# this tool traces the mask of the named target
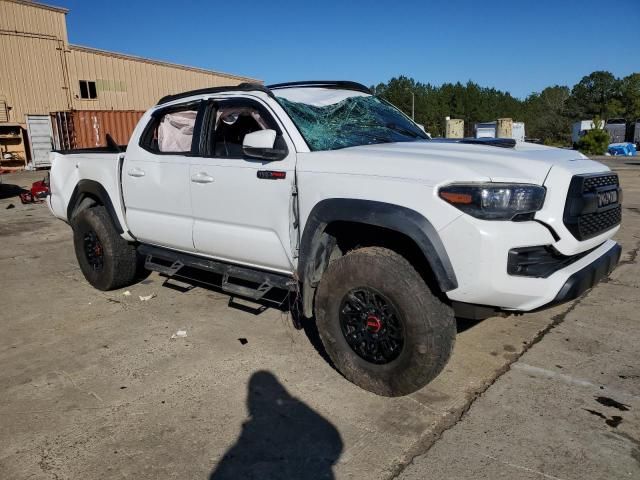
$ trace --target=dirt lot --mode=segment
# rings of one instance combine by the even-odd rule
[[[459,322],[459,335],[451,363],[430,386],[412,395],[398,399],[381,398],[356,388],[337,374],[314,347],[314,336],[293,328],[287,313],[274,309],[255,311],[232,304],[228,295],[197,288],[185,291],[163,286],[164,279],[155,274],[126,291],[98,292],[85,282],[75,260],[69,226],[52,218],[44,205],[22,206],[14,193],[43,175],[30,173],[7,175],[0,189],[0,314],[3,334],[0,339],[0,479],[45,478],[63,479],[102,478],[267,478],[389,478],[405,473],[413,478],[458,478],[471,454],[486,442],[503,442],[506,425],[517,424],[529,400],[551,386],[529,379],[549,370],[519,357],[544,337],[555,338],[579,304],[582,330],[595,332],[578,351],[596,361],[575,361],[586,378],[596,369],[604,373],[594,387],[630,407],[621,415],[584,403],[584,409],[600,412],[605,419],[586,413],[605,433],[618,434],[630,445],[639,445],[640,371],[637,360],[639,295],[637,254],[640,246],[640,166],[614,161],[625,190],[623,227],[617,237],[623,247],[623,262],[608,281],[574,303],[518,317],[493,318],[480,322]],[[616,478],[619,470],[640,476],[640,452],[624,448],[624,462],[603,449],[588,458]],[[558,366],[565,351],[573,352],[570,332],[545,348],[543,357]],[[507,400],[496,379],[507,371],[503,378],[522,373],[515,390],[523,399]],[[558,419],[576,412],[562,410],[563,390],[547,392],[558,400]],[[498,411],[479,406],[495,392]],[[557,451],[558,462],[574,455],[579,463],[580,451]],[[586,478],[542,473],[531,478]],[[530,478],[517,469],[509,471],[505,478]],[[564,431],[579,444],[581,429]],[[187,338],[170,338],[179,330],[186,330]],[[615,426],[609,425],[614,415],[625,418]],[[606,355],[599,355],[598,344],[607,344]],[[460,418],[488,387],[461,423]],[[479,422],[475,429],[464,424],[471,421]],[[496,459],[496,453],[484,451],[483,455]],[[442,431],[456,425],[439,440]],[[447,451],[436,452],[449,441]],[[139,297],[156,294],[146,302]]]

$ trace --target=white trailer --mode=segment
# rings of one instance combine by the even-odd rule
[[[477,123],[475,126],[476,138],[496,138],[496,121],[490,122]]]
[[[476,123],[475,128],[475,138],[496,138],[497,122],[493,121],[494,122],[488,122]],[[519,142],[525,142],[525,122],[512,122],[512,133],[511,138],[512,138]]]
[[[583,120],[574,123],[572,130],[572,142],[575,147],[584,134],[589,130],[595,128],[594,120]],[[604,121],[600,120],[599,128],[604,128]]]

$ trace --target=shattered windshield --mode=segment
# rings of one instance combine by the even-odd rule
[[[427,134],[396,108],[374,96],[351,91],[322,89],[307,89],[301,94],[301,89],[288,89],[275,92],[279,102],[295,123],[312,151],[331,150],[362,145],[396,142],[404,142],[428,139]],[[316,95],[310,90],[317,90]]]

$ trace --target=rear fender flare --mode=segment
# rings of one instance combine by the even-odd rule
[[[109,195],[104,187],[96,181],[83,179],[78,182],[71,196],[67,209],[67,218],[70,223],[77,208],[85,198],[90,197],[96,198],[106,209],[111,218],[118,233],[123,235],[124,231],[119,221],[114,207]]]

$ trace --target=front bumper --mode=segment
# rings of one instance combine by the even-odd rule
[[[620,245],[617,243],[604,254],[580,270],[572,274],[567,280],[549,306],[566,302],[577,298],[587,290],[591,288],[611,273],[620,260],[622,250]]]
[[[568,252],[569,255],[581,255],[578,259],[559,269],[544,278],[509,274],[507,268],[510,249],[542,245],[550,245],[555,247],[558,243],[547,228],[538,222],[515,222],[483,221],[464,214],[439,232],[450,259],[458,281],[458,288],[446,293],[449,299],[455,302],[492,307],[502,310],[521,311],[531,311],[547,305],[569,300],[578,296],[612,270],[620,255],[620,247],[615,241],[603,238],[598,246],[584,245],[582,249]],[[607,232],[607,237],[613,236],[617,228]]]

